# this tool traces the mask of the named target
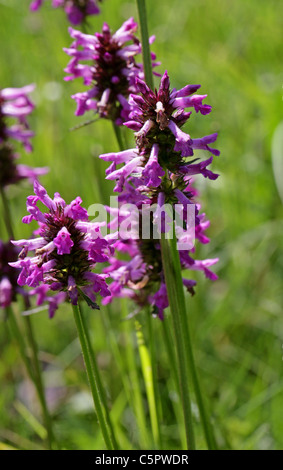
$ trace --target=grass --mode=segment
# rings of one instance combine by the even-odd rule
[[[161,63],[160,71],[167,69],[173,86],[181,87],[188,83],[202,83],[201,93],[208,93],[207,102],[213,106],[213,112],[207,117],[195,116],[185,127],[194,138],[219,131],[218,146],[222,156],[214,159],[213,170],[221,175],[217,181],[198,180],[202,205],[212,224],[208,231],[212,243],[196,248],[199,256],[221,258],[216,268],[219,280],[212,283],[196,273],[196,296],[186,298],[196,359],[216,431],[219,447],[227,449],[283,449],[283,388],[282,363],[283,325],[282,321],[283,211],[272,168],[272,140],[275,129],[282,120],[282,27],[283,5],[276,1],[215,1],[157,0],[148,4],[149,31],[157,37],[152,47]],[[50,167],[50,173],[41,179],[50,193],[57,191],[68,201],[80,194],[86,207],[97,202],[107,203],[114,184],[104,181],[105,163],[96,158],[100,153],[118,149],[110,122],[98,122],[70,133],[70,128],[85,120],[74,116],[75,104],[70,95],[84,89],[80,81],[63,82],[68,57],[61,49],[71,44],[64,12],[50,8],[47,1],[39,13],[28,12],[29,1],[0,0],[1,86],[22,86],[33,81],[37,86],[34,97],[37,107],[29,121],[36,133],[33,154],[22,154],[22,161],[29,165]],[[113,423],[119,432],[120,448],[146,448],[152,445],[150,433],[146,436],[145,429],[150,429],[150,414],[135,330],[135,319],[123,321],[127,312],[132,313],[134,305],[115,302],[110,309],[90,312],[89,321],[93,342],[110,406]],[[104,445],[96,426],[85,373],[70,309],[64,305],[50,322],[45,311],[31,318],[36,331],[49,399],[55,422],[55,432],[62,449],[98,449]],[[41,420],[40,411],[16,348],[1,311],[0,345],[1,349],[0,378],[4,392],[0,396],[0,447],[31,448],[42,445],[37,422]],[[159,415],[163,449],[180,448],[180,439],[184,439],[180,406],[174,383],[174,374],[169,365],[161,321],[153,320],[154,335],[150,333],[146,317],[140,316],[145,341],[150,351],[154,343],[158,381]],[[102,7],[102,14],[90,20],[92,32],[100,30],[105,20],[114,30],[131,15],[137,18],[135,1],[107,0]],[[29,228],[19,223],[25,212],[25,197],[31,193],[29,185],[9,189],[16,237],[29,237]],[[195,406],[196,437],[198,448],[206,448]],[[1,223],[0,236],[6,240],[5,226]]]

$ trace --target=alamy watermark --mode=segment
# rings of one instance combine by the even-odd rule
[[[111,235],[112,238],[125,240],[132,239],[150,240],[149,239],[157,240],[161,238],[162,232],[166,239],[173,239],[175,229],[178,250],[191,250],[195,244],[195,226],[196,204],[164,204],[162,207],[157,204],[150,205],[144,204],[140,207],[130,203],[118,204],[116,197],[110,196],[110,206],[105,206],[101,204],[92,204],[88,209],[88,213],[92,222],[99,223],[102,236]]]

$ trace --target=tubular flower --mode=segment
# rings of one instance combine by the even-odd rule
[[[26,285],[34,288],[34,293],[39,295],[38,306],[46,299],[49,303],[50,316],[53,316],[56,309],[54,298],[50,295],[50,291],[58,291],[60,295],[59,300],[68,299],[76,306],[79,298],[86,300],[92,308],[99,308],[96,303],[96,294],[99,293],[102,297],[109,296],[110,292],[105,280],[108,276],[104,274],[97,274],[93,272],[97,262],[105,262],[113,252],[110,241],[100,235],[100,224],[88,222],[88,213],[81,205],[82,199],[78,197],[68,205],[57,192],[52,200],[44,188],[35,180],[34,185],[34,195],[27,197],[27,209],[30,214],[22,219],[25,224],[35,220],[40,224],[37,233],[39,237],[28,240],[13,241],[14,246],[23,247],[18,260],[10,265],[21,270],[17,281],[20,286]],[[37,206],[38,200],[47,207],[48,212],[42,213]],[[28,251],[34,251],[34,257],[27,257]]]
[[[70,23],[77,25],[82,23],[86,20],[87,16],[99,14],[100,11],[98,7],[97,3],[103,1],[101,0],[52,0],[52,4],[53,8],[63,7]],[[30,6],[30,10],[35,11],[39,9],[43,4],[44,0],[33,0]]]
[[[136,78],[144,78],[142,64],[136,63],[135,56],[141,52],[141,46],[139,40],[134,36],[138,26],[136,22],[131,18],[122,24],[121,28],[112,34],[107,23],[103,25],[102,32],[94,35],[84,34],[79,31],[69,28],[70,35],[74,40],[70,47],[63,50],[72,58],[65,70],[68,75],[64,80],[72,80],[81,76],[85,85],[90,87],[87,91],[71,96],[77,103],[76,115],[83,115],[86,111],[93,110],[98,113],[100,117],[115,121],[119,125],[128,120],[131,109],[128,102],[129,93],[137,93]],[[155,59],[154,53],[151,59]],[[153,62],[153,66],[159,64]]]
[[[29,128],[26,118],[32,111],[34,107],[33,103],[29,100],[28,94],[33,91],[35,85],[28,85],[21,88],[8,88],[0,90],[0,185],[2,188],[8,185],[16,183],[23,179],[28,179],[32,182],[40,175],[44,174],[49,170],[46,168],[34,168],[21,164],[15,164],[18,156],[15,152],[13,146],[9,139],[14,139],[22,143],[26,151],[32,151],[30,139],[34,134]],[[14,124],[9,125],[11,119],[17,120]]]

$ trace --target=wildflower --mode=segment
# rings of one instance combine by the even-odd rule
[[[69,28],[69,32],[74,41],[69,48],[63,49],[72,59],[64,71],[69,75],[64,80],[72,80],[81,76],[85,85],[91,87],[86,91],[71,96],[77,103],[76,115],[83,115],[86,111],[93,110],[101,117],[114,121],[119,125],[128,120],[131,109],[128,102],[129,93],[137,93],[136,82],[136,77],[143,78],[143,65],[135,62],[135,56],[141,52],[141,46],[139,41],[135,36],[138,24],[131,18],[122,24],[121,28],[112,34],[107,23],[103,25],[102,32],[91,35]],[[155,59],[154,53],[151,59]],[[153,62],[153,66],[159,64]]]
[[[144,205],[149,211],[155,206],[150,224],[152,229],[157,223],[159,234],[168,231],[173,218],[180,259],[181,268],[191,271],[202,271],[211,281],[218,278],[209,268],[219,259],[196,260],[193,256],[195,250],[191,238],[196,238],[200,243],[208,243],[210,239],[204,234],[209,224],[195,199],[196,193],[193,183],[193,176],[199,174],[214,181],[218,175],[207,168],[213,162],[213,156],[200,162],[193,156],[196,150],[206,151],[213,155],[219,155],[219,151],[211,146],[217,138],[217,133],[195,139],[181,129],[193,112],[187,112],[185,108],[191,108],[197,113],[204,115],[211,113],[211,106],[203,103],[206,96],[195,94],[201,85],[188,85],[180,90],[170,90],[170,81],[166,71],[161,79],[159,90],[152,91],[142,79],[136,77],[136,87],[139,94],[131,94],[129,100],[132,109],[125,125],[135,132],[136,147],[127,150],[99,155],[103,160],[111,163],[106,172],[106,179],[117,181],[114,190],[119,193],[118,200],[136,204],[139,209]],[[150,236],[148,240],[141,238],[130,241],[121,239],[115,245],[116,251],[128,252],[130,260],[111,261],[111,265],[106,270],[114,280],[109,287],[112,295],[103,302],[111,301],[114,296],[129,295],[139,306],[151,305],[152,313],[163,319],[163,313],[168,304],[168,300],[161,255],[160,240]],[[182,279],[185,287],[193,296],[196,283],[195,279]],[[191,236],[188,209],[192,204],[194,209],[193,213],[195,228],[194,237]],[[162,209],[165,203],[175,207],[175,214],[171,219]],[[177,212],[181,218],[178,226],[176,219]]]
[[[12,241],[15,245],[23,248],[18,261],[11,263],[12,266],[21,270],[17,281],[20,286],[26,285],[33,288],[33,292],[39,296],[38,305],[42,303],[45,298],[49,303],[49,313],[52,317],[56,308],[56,303],[50,293],[57,291],[60,295],[56,300],[68,299],[76,306],[79,299],[84,299],[94,308],[99,308],[96,303],[96,293],[104,297],[111,294],[106,283],[107,274],[98,274],[92,271],[95,267],[97,262],[107,261],[109,256],[113,251],[110,241],[102,237],[100,231],[100,223],[88,223],[88,213],[81,205],[82,199],[78,197],[68,205],[61,197],[59,193],[55,193],[54,198],[49,197],[44,187],[35,180],[34,185],[34,195],[27,197],[27,208],[29,215],[23,218],[23,223],[29,223],[33,220],[37,221],[39,225],[37,233],[39,237],[28,240]],[[47,207],[48,212],[43,213],[37,206],[38,201]],[[34,251],[34,257],[27,257],[28,251]]]
[[[17,164],[18,155],[15,151],[10,139],[14,139],[20,142],[28,152],[32,150],[30,139],[34,134],[29,128],[26,117],[34,110],[34,105],[27,95],[34,90],[34,85],[28,85],[21,88],[10,88],[0,89],[0,187],[4,188],[6,186],[17,183],[19,180],[27,179],[32,182],[41,175],[45,174],[49,170],[46,168],[32,168],[23,164]],[[10,124],[11,119],[17,120],[14,124]]]
[[[70,23],[77,25],[82,23],[86,20],[87,16],[95,15],[100,12],[96,0],[52,0],[52,4],[53,8],[63,7]],[[42,5],[44,0],[33,0],[30,6],[30,10],[35,11],[39,9]],[[103,0],[97,0],[100,2]]]
[[[26,118],[34,109],[34,105],[27,95],[34,90],[34,85],[32,84],[19,88],[10,88],[0,89],[0,145],[6,142],[10,138],[20,141],[23,145],[26,151],[31,151],[32,149],[30,139],[34,134],[29,128]],[[10,126],[6,122],[10,118],[16,119],[16,123]]]

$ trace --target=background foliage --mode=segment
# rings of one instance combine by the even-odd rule
[[[189,83],[202,83],[201,93],[208,93],[207,103],[213,106],[213,112],[205,117],[195,116],[185,127],[194,138],[219,131],[218,146],[222,156],[214,159],[213,170],[222,176],[216,181],[198,180],[202,204],[212,224],[208,232],[212,243],[198,248],[199,256],[221,258],[216,269],[220,280],[212,283],[196,273],[198,284],[195,297],[187,299],[196,358],[220,447],[227,449],[283,449],[283,388],[282,365],[283,326],[282,317],[282,283],[283,261],[282,247],[283,211],[273,172],[272,156],[276,166],[277,184],[282,185],[278,171],[282,157],[282,126],[272,147],[273,135],[282,118],[282,49],[283,3],[274,0],[226,1],[155,0],[147,2],[150,34],[157,35],[152,48],[161,62],[160,73],[167,69],[173,86],[179,88]],[[114,185],[104,180],[105,163],[96,158],[100,153],[117,149],[110,122],[101,121],[70,133],[69,129],[86,119],[74,117],[75,103],[69,95],[83,90],[83,83],[62,81],[68,57],[61,49],[71,44],[64,11],[52,9],[48,3],[37,13],[29,13],[27,0],[0,0],[1,87],[17,87],[34,82],[37,86],[33,97],[37,107],[28,122],[36,134],[33,154],[22,154],[22,161],[32,166],[50,166],[50,173],[41,179],[50,194],[58,190],[67,202],[80,194],[86,207],[95,202],[107,203]],[[63,306],[51,322],[45,311],[33,316],[48,393],[55,420],[55,431],[62,449],[98,449],[103,445],[97,428],[72,316],[68,306]],[[116,302],[108,309],[88,313],[88,319],[94,344],[122,448],[142,448],[146,445],[139,433],[140,424],[129,404],[129,395],[141,397],[149,435],[150,427],[145,390],[142,376],[133,320],[121,321],[135,309],[131,304]],[[41,448],[40,414],[17,349],[11,338],[4,315],[1,311],[0,345],[1,349],[0,448]],[[169,368],[160,320],[149,320],[145,312],[138,317],[144,328],[145,342],[155,355],[154,367],[158,378],[158,404],[164,448],[173,449],[179,446],[179,434],[183,435],[181,420],[177,421],[178,401],[173,381],[174,372]],[[100,16],[90,18],[91,32],[100,31],[104,20],[115,30],[130,16],[137,18],[135,1],[104,0]],[[29,228],[19,222],[25,213],[25,197],[32,192],[28,184],[9,190],[17,239],[29,236]],[[198,447],[205,447],[195,408]],[[0,235],[4,240],[7,236],[1,215]]]

